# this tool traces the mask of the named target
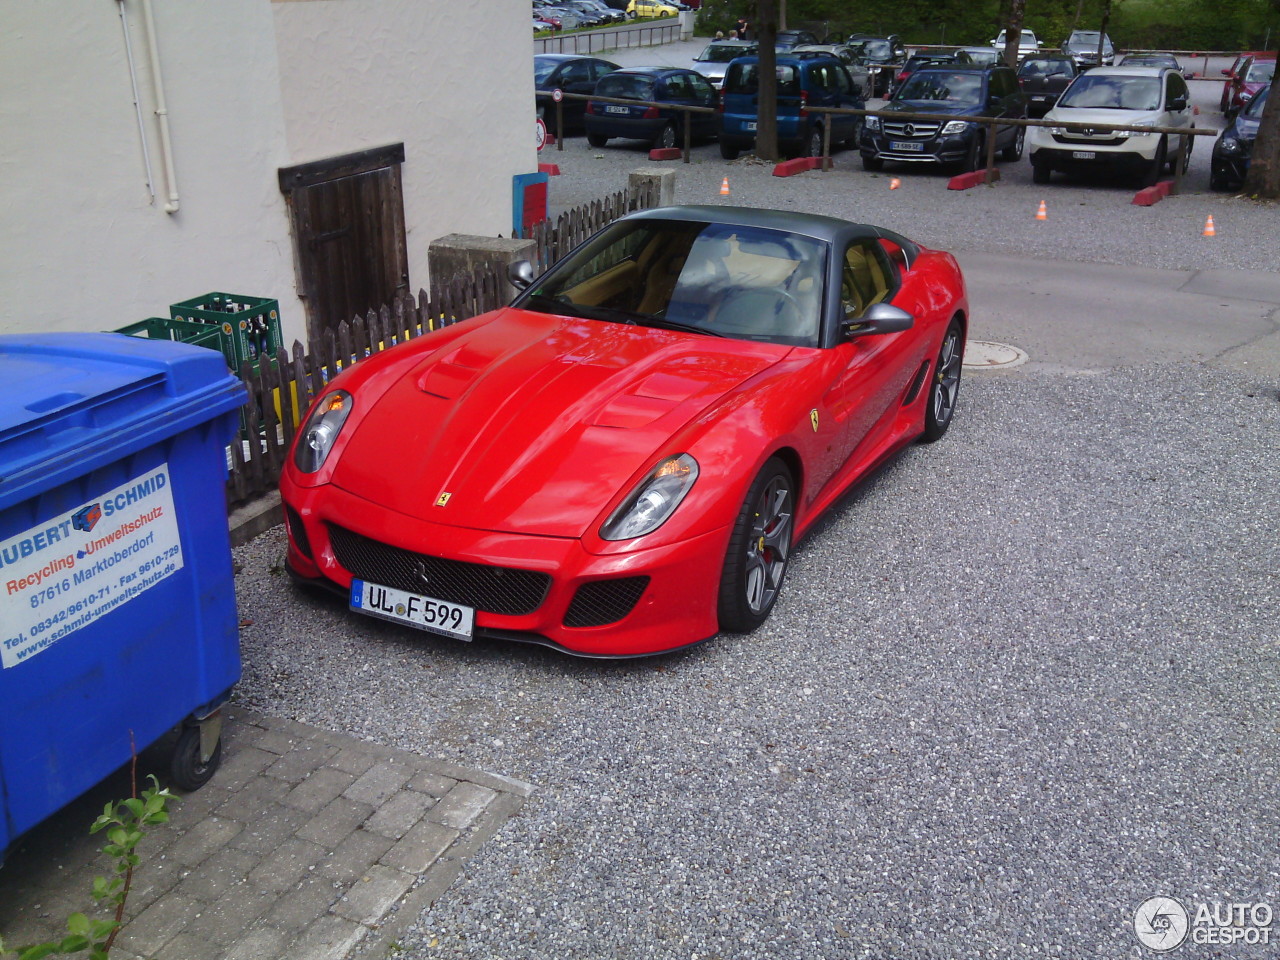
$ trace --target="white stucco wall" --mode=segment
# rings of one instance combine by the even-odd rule
[[[287,160],[270,5],[262,0],[218,0],[217,4],[153,0],[154,17],[171,130],[180,208],[173,216],[162,211],[165,188],[140,0],[126,0],[157,198],[149,198],[118,5],[110,0],[4,0],[0,5],[0,198],[4,228],[0,240],[0,332],[112,329],[151,316],[168,316],[168,304],[215,290],[280,298],[283,318],[300,334],[302,309],[296,298],[288,220],[274,171]]]
[[[538,170],[530,106],[533,102],[532,47],[525,0],[274,0],[274,10],[283,88],[288,147],[294,164],[398,142],[406,144],[402,170],[410,275],[414,290],[427,285],[426,256],[429,242],[449,233],[511,236],[511,176]]]
[[[0,256],[0,333],[109,330],[151,316],[167,316],[169,304],[214,290],[279,298],[287,340],[305,335],[287,208],[278,186],[278,168],[393,142],[405,143],[403,175],[411,283],[426,286],[426,248],[431,239],[453,232],[510,235],[512,175],[537,170],[528,108],[533,100],[531,43],[522,0],[216,0],[152,0],[172,137],[180,211],[164,213],[165,186],[140,0],[126,0],[156,195],[149,198],[118,5],[110,0],[0,0]]]

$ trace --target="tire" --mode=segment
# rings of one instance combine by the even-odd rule
[[[879,172],[883,170],[884,162],[882,158],[863,155],[861,159],[864,171],[873,172]]]
[[[1156,154],[1149,167],[1142,176],[1142,186],[1147,187],[1154,186],[1159,180],[1164,170],[1167,161],[1168,147],[1167,136],[1162,135]]]
[[[668,122],[654,137],[652,143],[653,148],[658,149],[666,149],[676,147],[677,138],[674,126]]]
[[[1183,154],[1183,168],[1184,174],[1189,170],[1191,157],[1195,138],[1194,136],[1186,136],[1181,138],[1183,142],[1180,148]],[[1176,173],[1177,163],[1177,155],[1176,151],[1174,157],[1168,160],[1168,169],[1170,173]]]
[[[1209,185],[1210,183],[1210,189],[1216,192],[1225,192],[1230,190],[1232,185],[1231,181],[1226,172],[1215,167],[1211,169]]]
[[[1014,143],[1001,151],[1001,159],[1007,162],[1016,162],[1020,160],[1024,151],[1025,143],[1026,127],[1020,126],[1016,130]]]
[[[777,598],[789,563],[795,498],[793,481],[790,472],[782,461],[775,458],[768,461],[754,480],[740,509],[728,544],[718,598],[718,617],[721,630],[740,633],[752,632],[767,619]]]
[[[1032,175],[1033,183],[1041,185],[1050,183],[1052,170],[1048,165],[1041,163],[1036,163],[1032,161]]]
[[[962,370],[964,343],[963,329],[958,319],[953,319],[946,332],[930,380],[925,413],[925,428],[921,438],[922,442],[931,443],[941,438],[946,432],[954,415],[957,403]]]
[[[804,157],[821,157],[823,154],[823,128],[819,126],[811,127],[807,136],[801,147],[800,155]]]
[[[981,135],[975,135],[972,141],[968,152],[962,163],[963,172],[975,172],[984,168],[985,156],[985,138]]]
[[[727,142],[722,139],[719,143],[720,153],[723,159],[729,160],[733,160],[737,159],[740,153],[740,148]]]
[[[170,765],[170,780],[172,784],[185,791],[194,791],[206,784],[220,765],[222,746],[220,737],[208,762],[200,762],[200,729],[198,725],[191,725],[183,728],[174,749]]]
[[[589,145],[596,148],[603,148],[607,143],[610,138],[601,134],[595,133],[588,133],[587,138]]]

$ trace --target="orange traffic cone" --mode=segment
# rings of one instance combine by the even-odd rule
[[[1046,203],[1043,199],[1039,205],[1038,211],[1034,217],[1038,220],[1043,221],[1047,220],[1047,210]]]
[[[730,196],[730,189],[727,176],[723,178],[720,193],[721,196]]]
[[[1212,215],[1209,215],[1205,223],[1202,233],[1203,236],[1208,237],[1216,237],[1216,232]]]
[[[894,190],[899,189],[901,185],[901,182],[899,178],[892,178],[890,182],[889,189]]]

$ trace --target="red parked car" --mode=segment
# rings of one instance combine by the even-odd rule
[[[663,208],[633,214],[608,226],[535,281],[527,262],[512,269],[512,281],[524,289],[511,305],[452,325],[364,360],[333,380],[309,411],[280,481],[289,535],[287,566],[297,579],[341,591],[355,611],[462,640],[483,637],[538,643],[592,658],[637,656],[677,649],[724,631],[749,632],[767,619],[781,588],[794,545],[841,494],[905,444],[942,437],[956,408],[969,307],[957,261],[887,230],[814,215],[716,206]]]
[[[1233,117],[1266,85],[1271,82],[1275,72],[1276,56],[1274,52],[1257,51],[1240,54],[1231,68],[1221,72],[1227,79],[1224,83],[1219,109],[1229,118]]]

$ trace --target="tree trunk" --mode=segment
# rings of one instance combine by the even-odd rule
[[[1020,36],[1024,20],[1026,0],[1012,0],[1009,9],[1009,14],[1005,25],[1006,39],[1003,54],[1004,61],[1008,66],[1016,68],[1018,61],[1018,50],[1020,43]]]
[[[1104,0],[1099,34],[1096,65],[1102,66],[1108,25],[1112,10],[1112,0]]]
[[[1280,199],[1280,96],[1273,90],[1268,96],[1259,125],[1258,132],[1251,152],[1250,163],[1244,186],[1244,193],[1258,198],[1273,200]]]
[[[762,159],[776,162],[779,158],[777,135],[777,86],[775,45],[778,29],[777,0],[757,0],[757,31],[759,79],[756,141],[755,154]]]

